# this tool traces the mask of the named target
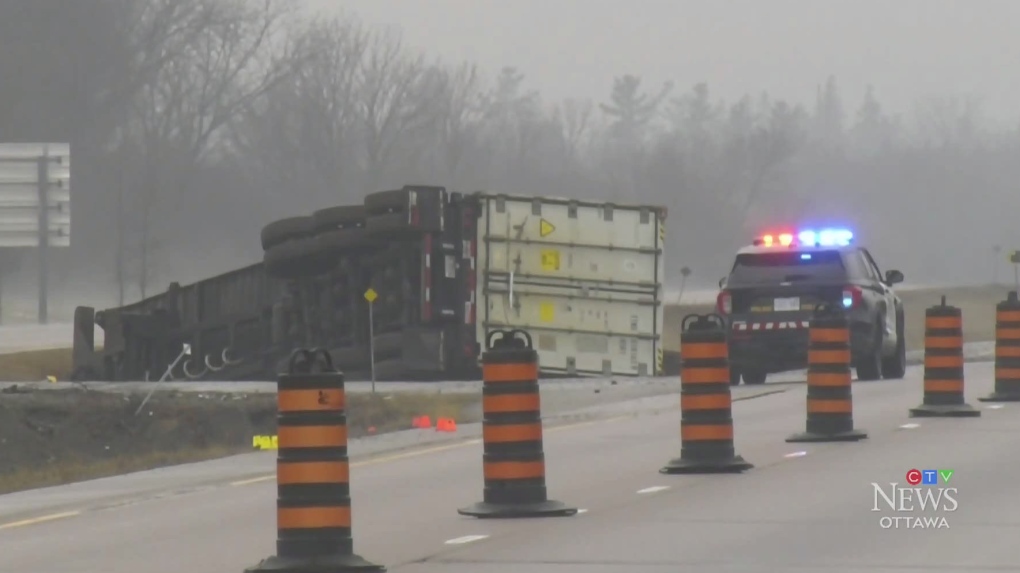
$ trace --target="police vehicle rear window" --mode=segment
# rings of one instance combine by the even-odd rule
[[[839,251],[815,251],[809,252],[786,251],[780,252],[745,254],[737,255],[735,263],[727,282],[732,285],[736,283],[751,284],[762,284],[788,282],[796,282],[802,280],[840,281],[845,279],[846,274]]]

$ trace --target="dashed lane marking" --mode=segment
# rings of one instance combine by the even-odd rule
[[[489,535],[468,535],[444,541],[446,545],[456,545],[469,543],[485,539],[489,537]]]
[[[917,423],[908,423],[900,426],[898,427],[901,429],[915,429],[921,426]]]
[[[636,494],[645,494],[658,492],[670,489],[670,486],[654,486],[646,488],[637,491]]]
[[[796,451],[798,452],[793,452],[785,454],[783,457],[788,459],[802,457],[807,455],[809,453],[806,451]]]

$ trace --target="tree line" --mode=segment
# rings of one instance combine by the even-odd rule
[[[525,72],[513,67],[483,71],[471,62],[446,62],[407,48],[398,29],[368,27],[351,14],[309,17],[282,0],[9,0],[0,9],[0,141],[69,141],[72,145],[72,247],[57,260],[66,281],[100,285],[128,301],[163,290],[170,280],[191,281],[259,259],[258,229],[271,220],[331,205],[359,202],[366,193],[411,183],[439,184],[458,191],[482,190],[660,205],[669,208],[667,264],[670,278],[689,266],[693,283],[712,286],[727,269],[735,249],[769,226],[804,223],[851,226],[884,266],[901,268],[911,280],[927,282],[987,282],[1016,242],[1020,137],[1015,125],[988,125],[974,102],[948,97],[926,99],[906,116],[887,113],[873,89],[846,98],[834,78],[824,78],[804,103],[760,93],[725,102],[695,78],[680,78],[677,84],[649,85],[635,75],[619,74],[604,94],[550,102],[529,86]]]

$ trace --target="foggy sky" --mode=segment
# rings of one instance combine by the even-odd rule
[[[369,0],[299,0],[311,8],[356,13],[365,23],[400,26],[408,44],[445,59],[475,61],[491,72],[504,65],[516,65],[526,74],[531,86],[550,99],[585,96],[604,102],[614,76],[629,73],[641,76],[650,87],[672,79],[682,91],[705,80],[716,95],[731,100],[747,93],[765,90],[778,97],[811,104],[816,85],[833,73],[852,111],[870,82],[888,110],[909,114],[913,101],[930,96],[978,97],[986,115],[999,121],[1018,119],[1014,95],[1020,91],[1020,68],[1017,56],[1020,42],[1014,30],[1020,18],[1020,0]]]

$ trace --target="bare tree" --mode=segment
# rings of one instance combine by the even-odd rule
[[[534,153],[534,140],[538,133],[538,127],[544,119],[539,95],[537,91],[525,88],[525,76],[517,68],[508,66],[501,69],[489,91],[483,95],[484,121],[483,131],[486,141],[487,186],[491,186],[494,180],[505,180],[510,185],[516,185],[516,179],[528,168],[528,159],[538,159]]]
[[[650,95],[642,92],[640,77],[628,74],[614,79],[609,104],[600,104],[601,111],[611,119],[605,143],[606,160],[602,164],[611,182],[630,198],[642,196],[643,177],[639,174],[646,159],[646,146],[651,125],[659,113],[660,106],[672,88],[672,83],[666,83],[656,95]]]
[[[434,103],[440,99],[440,85],[421,56],[409,56],[404,49],[401,34],[389,30],[384,30],[372,35],[360,71],[357,107],[361,121],[361,134],[364,139],[364,159],[365,188],[374,190],[379,187],[394,148],[403,134],[429,123],[436,111]]]
[[[981,111],[979,101],[975,98],[941,97],[929,97],[918,101],[915,110],[918,144],[943,150],[967,148],[978,144],[979,138]]]
[[[232,130],[231,143],[245,167],[255,174],[254,181],[269,181],[307,192],[314,197],[335,198],[338,184],[347,168],[356,166],[360,150],[358,138],[359,120],[356,103],[359,96],[359,75],[369,40],[368,31],[357,20],[336,18],[300,29],[295,41],[299,43],[298,53],[308,54],[289,82],[277,85],[254,105],[246,106],[243,119]]]
[[[745,186],[742,193],[735,193],[734,199],[738,202],[741,213],[745,216],[756,206],[761,196],[769,189],[781,166],[795,155],[804,137],[804,126],[806,115],[801,108],[790,106],[785,101],[772,104],[771,111],[764,124],[756,128],[730,150],[736,152],[732,159],[738,161],[745,178]]]
[[[441,149],[439,160],[447,182],[452,185],[457,181],[462,162],[471,145],[479,140],[478,127],[484,116],[480,77],[476,66],[472,64],[463,64],[454,68],[446,69],[438,67],[432,71],[438,93],[436,125]]]
[[[139,194],[136,215],[139,227],[137,241],[139,291],[144,295],[151,276],[152,248],[159,231],[153,224],[182,213],[187,202],[189,184],[224,128],[245,109],[293,74],[300,64],[300,58],[274,44],[274,34],[282,28],[286,12],[276,0],[261,0],[257,5],[245,0],[195,0],[196,4],[188,24],[189,33],[179,35],[183,43],[170,50],[174,55],[165,62],[154,80],[146,84],[135,102],[134,137],[143,151],[142,172],[137,182]],[[161,201],[163,194],[176,193],[173,201]]]
[[[564,151],[567,157],[572,163],[577,161],[580,152],[593,127],[592,117],[594,106],[590,100],[567,99],[554,109],[554,121],[560,126],[562,138],[565,147]]]
[[[645,130],[658,114],[660,105],[672,89],[672,83],[667,82],[656,95],[650,95],[641,91],[641,79],[632,75],[625,75],[615,79],[613,85],[610,97],[610,104],[600,104],[601,110],[614,120],[610,128],[611,133],[628,143],[637,143],[643,140],[645,134]]]

